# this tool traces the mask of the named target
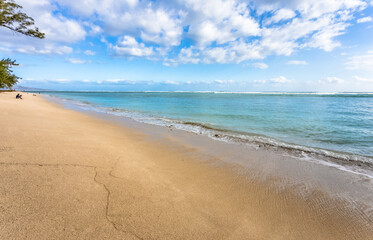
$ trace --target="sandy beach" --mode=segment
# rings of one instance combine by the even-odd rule
[[[196,148],[178,143],[167,144],[163,141],[151,140],[146,133],[111,121],[93,117],[68,109],[46,100],[43,96],[23,93],[23,100],[15,100],[15,92],[0,94],[0,239],[373,239],[372,216],[361,215],[359,209],[348,208],[343,201],[332,199],[321,191],[315,191],[304,199],[289,189],[281,191],[271,191],[271,178],[261,182],[236,173],[226,164],[216,164],[217,158],[204,159]]]

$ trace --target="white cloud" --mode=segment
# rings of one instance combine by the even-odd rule
[[[108,79],[104,81],[112,83],[117,83],[125,81],[125,79]]]
[[[281,76],[276,78],[272,78],[267,82],[274,83],[290,83],[291,81],[287,79],[283,76]]]
[[[273,16],[266,21],[265,21],[267,25],[272,23],[276,23],[281,21],[283,20],[287,20],[292,18],[296,16],[296,15],[294,11],[289,9],[283,8],[284,9],[279,9]]]
[[[343,80],[337,77],[325,77],[327,78],[320,79],[319,82],[320,83],[334,84],[338,84],[343,82]]]
[[[373,18],[369,16],[368,17],[364,17],[359,19],[357,19],[357,23],[361,23],[372,22],[373,20]]]
[[[60,55],[72,53],[73,49],[72,48],[63,44],[59,44],[54,42],[31,38],[23,35],[17,34],[9,30],[4,28],[0,28],[0,51],[10,53],[14,52],[26,54],[43,54],[50,55],[55,54]]]
[[[162,84],[177,85],[181,84],[180,83],[175,81],[167,80],[160,83]]]
[[[84,40],[86,32],[83,26],[77,21],[66,17],[61,14],[52,13],[57,10],[57,6],[47,0],[20,0],[16,2],[23,7],[22,11],[25,12],[35,20],[35,25],[39,28],[41,32],[45,33],[45,39],[42,40],[38,39],[34,39],[20,34],[16,34],[12,31],[1,29],[0,38],[0,45],[6,45],[10,50],[10,51],[28,54],[68,54],[72,52],[72,48],[66,45]]]
[[[85,52],[84,50],[84,54],[90,56],[92,56],[96,54],[95,52],[90,50],[86,50]]]
[[[273,84],[284,84],[292,82],[292,81],[287,79],[287,78],[283,76],[279,76],[279,77],[268,79],[270,80],[255,80],[254,83],[257,84],[268,84],[266,83]]]
[[[97,25],[92,24],[88,24],[89,28],[90,26],[89,35],[96,35],[102,33],[103,31],[101,27]]]
[[[217,47],[215,48],[211,48],[204,50],[203,55],[204,56],[203,61],[205,63],[215,63],[213,62],[222,63],[226,63],[232,61],[231,56],[233,56],[229,54],[232,54],[225,48],[221,47]]]
[[[67,58],[66,60],[71,63],[74,64],[83,64],[91,62],[89,61],[83,60],[78,58]]]
[[[287,62],[287,64],[294,65],[307,65],[307,62],[306,61],[296,60],[291,60]]]
[[[13,42],[5,46],[11,49],[36,47],[34,52],[53,54],[54,50],[43,50],[44,46],[54,46],[58,48],[72,44],[84,40],[86,36],[91,36],[101,37],[110,50],[119,56],[133,56],[156,60],[164,59],[164,65],[176,65],[182,63],[238,63],[246,60],[261,59],[271,55],[283,55],[288,56],[303,48],[317,48],[328,52],[342,45],[335,38],[346,32],[347,28],[353,21],[354,15],[368,6],[367,2],[362,0],[288,0],[253,0],[249,1],[229,0],[180,0],[176,1],[164,0],[157,1],[147,0],[124,0],[118,1],[86,0],[82,1],[70,0],[19,0],[25,11],[34,18],[41,31],[45,32],[47,37],[39,43],[35,41],[24,40],[8,41],[15,36],[0,34],[0,49],[4,48],[4,42]],[[180,48],[182,40],[186,40],[186,47]],[[59,49],[59,54],[65,54],[70,51]],[[367,21],[363,18],[357,21]]]
[[[219,84],[230,84],[234,83],[234,80],[231,79],[227,80],[222,80],[216,79],[218,80],[214,80],[214,83]]]
[[[72,81],[69,79],[63,78],[59,78],[58,79],[54,79],[48,80],[48,82],[63,83],[67,83]]]
[[[186,19],[185,24],[190,25],[190,28],[187,35],[196,41],[197,46],[205,46],[213,43],[222,44],[237,40],[243,37],[258,36],[260,32],[259,24],[251,17],[249,8],[243,3],[239,3],[235,1],[209,0],[204,1],[186,0],[184,3],[184,9],[188,14],[189,18]]]
[[[265,80],[254,80],[254,84],[264,84],[268,82]]]
[[[285,8],[298,11],[300,15],[301,15],[308,19],[312,19],[317,18],[325,14],[332,13],[342,10],[347,9],[361,9],[367,6],[366,2],[362,0],[304,0],[300,1],[288,0],[252,0],[257,7],[257,11],[263,13],[267,11],[273,11],[281,8]]]
[[[267,69],[268,67],[268,65],[264,63],[260,62],[255,62],[257,63],[253,63],[252,66],[256,68],[263,69]]]
[[[66,18],[61,16],[57,17],[53,17],[51,14],[47,13],[48,14],[44,14],[38,22],[35,23],[39,26],[41,31],[45,33],[46,40],[49,40],[59,42],[73,43],[84,39],[86,35],[84,28],[78,23],[76,21],[70,20]]]
[[[38,39],[34,39],[23,35],[13,33],[9,30],[4,28],[0,28],[0,50],[4,52],[15,52],[27,54],[46,54],[48,55],[55,54],[59,55],[72,53],[73,49],[72,48],[63,44],[58,44],[50,41],[46,41]]]
[[[199,63],[230,63],[232,62],[239,63],[246,60],[253,59],[260,59],[264,58],[261,54],[261,47],[250,43],[246,43],[242,41],[234,41],[225,46],[217,47],[209,47],[202,50],[193,46],[189,48],[183,48],[177,57],[173,59],[166,59],[165,61],[168,66],[171,62],[173,66],[179,63],[190,63],[194,64]]]
[[[135,84],[139,82],[133,80],[129,80],[118,78],[114,79],[107,79],[103,82],[113,83],[117,83],[128,84]]]
[[[131,56],[142,57],[146,57],[150,56],[154,54],[153,47],[146,47],[144,43],[138,43],[136,39],[130,36],[125,36],[118,40],[117,45],[112,46],[112,48],[115,54],[119,56]]]
[[[164,45],[177,46],[180,42],[183,29],[180,23],[183,16],[183,12],[176,9],[170,9],[167,3],[159,3],[145,0],[145,1],[132,0],[114,1],[88,0],[84,1],[66,0],[58,0],[59,4],[68,8],[74,15],[90,17],[97,14],[97,18],[103,23],[101,29],[105,34],[113,36],[124,35],[129,35],[136,38],[140,37],[144,42]]]
[[[343,33],[348,24],[343,21],[343,14],[338,13],[337,16],[333,15],[325,15],[317,19],[294,18],[289,24],[276,27],[261,29],[260,37],[253,41],[246,41],[242,38],[232,41],[227,44],[210,47],[206,47],[199,48],[199,55],[203,62],[209,63],[214,62],[223,63],[234,62],[238,63],[245,60],[252,59],[262,59],[269,55],[290,55],[296,50],[302,48],[320,48],[326,51],[330,51],[341,44],[333,40],[333,38]],[[219,43],[214,34],[208,34],[212,39],[203,38],[209,43],[213,39]],[[220,38],[229,40],[230,35],[220,35]],[[215,33],[218,31],[211,31]]]
[[[49,40],[59,42],[72,43],[81,40],[85,39],[86,32],[81,24],[75,20],[66,17],[60,14],[53,14],[53,11],[57,10],[57,6],[54,5],[51,1],[43,0],[19,0],[16,2],[21,5],[26,13],[34,18],[35,22],[35,25],[39,27],[40,31],[45,33],[46,40]]]
[[[348,58],[348,60],[345,64],[347,67],[347,69],[354,70],[360,69],[371,70],[372,72],[373,68],[373,51],[370,51],[363,55],[359,55],[353,56]]]
[[[361,77],[357,76],[353,76],[353,80],[354,79],[359,82],[368,83],[373,83],[373,78],[371,79]]]
[[[40,47],[36,46],[27,45],[15,48],[16,49],[12,49],[16,52],[28,54],[40,54],[55,55],[53,54],[62,55],[69,54],[73,51],[71,47],[65,46],[57,46],[49,44],[45,44],[45,45]]]
[[[179,53],[177,57],[173,59],[165,59],[163,63],[166,66],[175,66],[179,64],[179,63],[186,64],[196,64],[201,62],[200,57],[199,59],[200,54],[198,51],[198,50],[191,48],[182,48]]]
[[[135,21],[139,21],[140,27],[143,29],[140,34],[142,41],[153,43],[170,46],[176,46],[180,44],[182,32],[182,26],[177,14],[174,16],[172,12],[167,12],[163,9],[158,9],[154,10],[149,8],[148,10],[136,17],[140,19],[134,19]]]
[[[197,25],[192,26],[189,32],[189,34],[200,46],[204,46],[211,43],[215,41],[219,44],[222,44],[231,41],[235,40],[235,37],[227,31],[224,31],[224,29],[219,28],[216,24],[210,21],[205,21]]]
[[[342,32],[338,30],[335,31],[331,29],[327,29],[318,33],[313,36],[311,41],[308,43],[303,46],[305,46],[313,48],[319,48],[323,50],[328,52],[331,51],[335,48],[341,46],[340,42],[334,41],[332,39],[337,36],[342,34]],[[343,27],[339,30],[342,30],[346,27]]]

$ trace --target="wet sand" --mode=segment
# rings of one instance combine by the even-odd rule
[[[329,196],[323,188],[313,188],[310,194],[302,197],[294,187],[276,188],[280,176],[288,173],[283,163],[273,170],[279,172],[279,176],[262,179],[251,177],[259,174],[254,172],[258,167],[267,168],[266,163],[255,161],[256,155],[247,156],[247,166],[239,174],[242,164],[224,162],[225,154],[205,154],[200,148],[177,139],[171,134],[160,139],[136,128],[123,125],[117,122],[93,117],[62,107],[32,94],[23,94],[24,100],[15,100],[16,93],[0,93],[0,239],[373,239],[372,214],[361,214],[363,206],[355,208],[343,200]]]

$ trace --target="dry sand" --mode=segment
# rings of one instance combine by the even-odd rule
[[[200,156],[195,150],[187,147],[172,148],[164,144],[147,140],[146,134],[107,121],[62,108],[38,95],[24,94],[24,100],[15,100],[16,93],[0,93],[0,239],[373,239],[373,229],[371,220],[362,221],[355,217],[355,211],[344,208],[343,202],[324,201],[327,197],[316,191],[310,198],[302,199],[290,191],[276,192],[271,190],[271,182],[261,183],[233,174],[228,168],[213,166],[208,160],[201,161]]]

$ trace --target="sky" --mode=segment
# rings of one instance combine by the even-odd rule
[[[21,78],[19,86],[56,90],[163,91],[266,91],[373,92],[373,0],[178,0],[15,0],[23,7],[23,11],[35,19],[35,25],[47,36],[41,40],[21,35],[0,27],[0,58],[15,58],[20,65],[14,68],[14,73]]]

